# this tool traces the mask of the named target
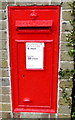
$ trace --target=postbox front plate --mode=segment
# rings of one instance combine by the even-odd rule
[[[59,40],[60,14],[60,7],[58,6],[20,6],[22,7],[9,6],[8,9],[9,27],[10,47],[10,61],[11,75],[12,95],[12,104],[13,112],[35,112],[52,113],[56,113],[57,109],[57,97],[58,69],[58,56]]]

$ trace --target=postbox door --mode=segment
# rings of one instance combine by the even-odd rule
[[[46,107],[50,108],[51,104],[51,94],[52,78],[52,66],[53,50],[53,41],[42,43],[40,43],[40,41],[39,39],[39,43],[29,43],[33,45],[35,44],[38,45],[40,44],[44,45],[40,47],[42,47],[40,51],[41,53],[42,51],[43,56],[38,56],[38,53],[37,54],[36,58],[35,57],[34,55],[32,59],[33,60],[29,59],[31,63],[32,62],[36,62],[36,60],[37,57],[39,60],[39,57],[43,57],[43,69],[40,63],[40,66],[39,65],[39,63],[38,63],[37,63],[39,67],[41,68],[38,68],[35,63],[34,67],[36,68],[33,68],[33,66],[29,69],[26,68],[26,43],[18,43],[18,64],[19,68],[18,71],[19,75],[17,76],[19,76],[18,81],[19,79],[19,105],[25,105],[26,108],[26,105],[30,105],[28,106],[33,108],[36,107],[37,107],[37,108],[41,106],[41,107],[46,108]],[[32,48],[36,48],[39,49],[39,47],[37,46],[33,47],[28,48],[33,50],[32,51],[32,52],[36,51],[36,52],[39,52]],[[34,64],[32,63],[30,64],[32,65]],[[23,70],[22,68],[23,65]],[[20,53],[21,51],[21,55]],[[31,55],[32,57],[32,54]],[[38,62],[38,59],[37,61]]]

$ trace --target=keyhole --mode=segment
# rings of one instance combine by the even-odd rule
[[[24,75],[21,76],[24,77]]]

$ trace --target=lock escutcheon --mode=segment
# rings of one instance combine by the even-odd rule
[[[30,99],[31,98],[24,98],[23,102],[24,101],[25,102],[29,102],[27,103],[32,102]]]

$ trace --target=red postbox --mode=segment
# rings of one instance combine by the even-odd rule
[[[12,104],[13,112],[35,112],[52,113],[56,113],[57,107],[57,102],[58,74],[58,65],[59,37],[60,17],[60,7],[58,6],[20,6],[22,7],[16,6],[9,6],[8,9],[9,27],[10,47],[10,63],[11,73],[12,93]]]

